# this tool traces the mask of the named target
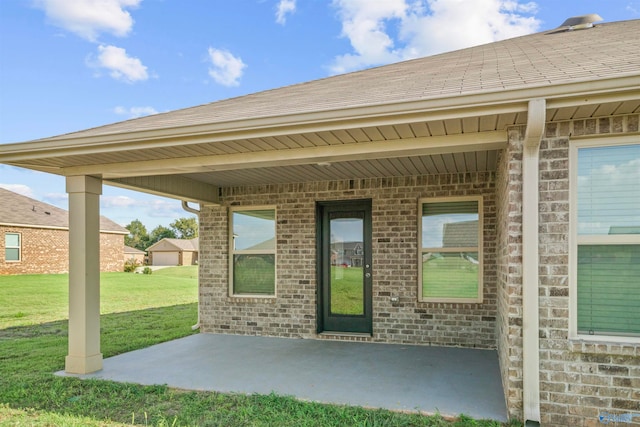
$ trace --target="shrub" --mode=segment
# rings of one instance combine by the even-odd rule
[[[149,267],[148,266],[143,269],[143,274],[152,274],[153,270]]]
[[[139,265],[140,267],[140,263],[136,260],[132,258],[127,260],[124,265],[124,272],[134,272]]]

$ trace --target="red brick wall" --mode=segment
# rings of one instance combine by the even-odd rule
[[[63,230],[21,227],[0,225],[0,275],[11,274],[51,274],[68,272],[69,257],[68,230]],[[101,271],[123,271],[123,265],[124,235],[116,234],[101,233],[100,239],[101,249]],[[17,262],[5,262],[5,243],[4,234],[8,233],[21,233],[21,260]]]
[[[102,272],[112,272],[123,271],[124,267],[123,258],[124,260],[124,235],[120,234],[101,233],[100,238],[100,268]]]

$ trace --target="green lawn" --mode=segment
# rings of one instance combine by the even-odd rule
[[[150,275],[127,273],[101,273],[101,313],[106,314],[197,302],[197,265],[156,270]],[[0,328],[31,325],[51,321],[68,319],[68,275],[62,275],[30,275],[0,276]]]
[[[363,271],[362,267],[353,267],[331,266],[331,312],[335,314],[360,315],[364,312],[363,303]]]
[[[423,298],[477,298],[478,294],[478,265],[472,263],[465,259],[461,258],[459,254],[443,254],[445,255],[423,262],[422,268]]]
[[[240,254],[234,256],[234,294],[254,294],[273,295],[275,290],[275,255],[271,254],[251,255]]]
[[[448,422],[437,416],[430,417],[379,410],[317,404],[274,395],[234,395],[218,393],[176,390],[161,386],[144,386],[96,380],[57,377],[51,373],[64,369],[64,358],[67,352],[66,275],[0,277],[0,379],[0,426],[112,426],[133,424],[171,426],[500,426],[496,422],[472,420],[464,417],[454,422]],[[191,326],[197,321],[196,302],[197,283],[193,268],[157,270],[151,275],[124,273],[104,274],[102,285],[102,349],[104,358],[192,334]]]

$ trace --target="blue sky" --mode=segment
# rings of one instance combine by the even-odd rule
[[[315,0],[0,0],[0,144],[47,137],[146,115],[188,107],[337,74],[555,28],[568,17],[597,12],[607,22],[640,18],[640,0]],[[189,216],[176,201],[105,186],[101,203],[102,213],[124,226],[137,217],[150,229],[158,225],[167,225],[178,217]],[[0,186],[67,209],[64,178],[0,165]]]

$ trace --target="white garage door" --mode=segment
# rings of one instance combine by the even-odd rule
[[[173,266],[178,265],[179,257],[178,252],[153,252],[152,265],[159,266]]]

